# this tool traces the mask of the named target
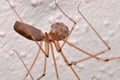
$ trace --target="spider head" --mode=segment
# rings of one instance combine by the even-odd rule
[[[69,29],[68,28],[64,23],[60,22],[58,22],[54,23],[51,27],[51,31],[50,29],[49,35],[53,36],[52,37],[52,40],[61,40],[66,38],[69,34]]]

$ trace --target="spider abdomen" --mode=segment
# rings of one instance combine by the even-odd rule
[[[21,35],[26,38],[34,41],[39,41],[43,40],[45,36],[44,35],[41,31],[41,30],[38,29],[30,25],[26,24],[22,22],[16,21],[15,25],[14,26],[14,30]]]

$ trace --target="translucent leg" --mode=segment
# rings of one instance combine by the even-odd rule
[[[57,65],[54,53],[52,42],[51,44],[50,42],[52,56],[53,58],[55,68],[56,72],[56,76],[58,80],[59,80],[59,76],[58,72]]]
[[[47,61],[47,57],[45,55],[44,65],[44,69],[43,74],[36,80],[39,80],[43,78],[46,74],[46,67]]]
[[[29,71],[29,70],[24,62],[17,51],[15,50],[13,50],[17,55],[19,59],[20,59],[27,71]],[[32,77],[31,73],[29,73],[32,80],[34,80],[33,75]]]
[[[40,53],[40,49],[41,51],[40,47],[31,65],[29,69],[28,70],[28,71],[25,76],[24,79],[25,80],[27,79],[27,77],[32,69],[36,62],[38,57],[39,57]],[[40,45],[42,48],[42,43],[44,42],[41,42]]]
[[[65,56],[62,50],[61,48],[60,50],[60,45],[58,41],[56,42],[58,43],[54,42],[55,47],[56,45],[56,50],[61,53],[62,56],[66,64],[72,71],[78,80],[80,80],[80,78],[76,72],[70,64],[66,57]]]
[[[58,1],[54,0],[55,2],[56,7],[69,19],[73,24],[68,37],[65,39],[67,40],[73,31],[76,25],[76,22],[71,18],[61,9],[57,3],[57,2]],[[65,42],[64,42],[61,47],[60,49],[64,46]]]

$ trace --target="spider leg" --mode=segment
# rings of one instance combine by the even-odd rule
[[[9,0],[6,0],[10,6],[11,8],[15,13],[20,20],[22,23],[23,21],[21,17],[15,9],[13,5],[11,4]]]
[[[101,54],[106,52],[110,50],[107,49],[105,50],[93,55],[93,54],[87,52],[79,48],[72,44],[68,41],[66,40],[62,40],[64,41],[69,45],[72,47],[73,47],[78,50],[88,55],[89,55],[89,57],[76,61],[72,62],[71,65],[73,65],[74,63],[74,65],[81,62],[85,61],[91,58],[95,58],[100,61],[105,62],[107,62],[113,60],[120,59],[120,57],[115,57],[107,59],[99,58],[95,56],[101,55]]]
[[[110,47],[103,39],[95,29],[86,18],[83,14],[80,9],[80,7],[81,1],[78,6],[78,11],[79,13],[82,17],[87,23],[89,26],[94,32],[103,44],[104,44],[107,49],[106,49],[99,53],[101,53],[101,54],[110,50],[112,49]]]
[[[73,65],[70,65],[69,61],[68,61],[63,52],[62,49],[59,48],[61,48],[59,42],[57,41],[55,42],[54,43],[55,47],[56,45],[56,50],[61,53],[62,56],[66,64],[72,71],[78,80],[80,80],[80,78],[72,66]]]
[[[76,64],[87,60],[92,58],[94,57],[90,56],[88,57],[87,57],[83,59],[75,61],[70,64],[75,65],[76,65]],[[107,49],[105,50],[93,55],[93,56],[97,56],[102,54],[103,53],[109,51]],[[106,59],[102,60],[105,62],[108,60]]]
[[[86,18],[82,13],[80,10],[80,7],[81,1],[78,6],[78,11],[79,13],[85,21],[86,21],[89,26],[95,33],[105,46],[110,50],[111,48],[109,46],[102,38],[94,28]]]
[[[35,64],[40,54],[40,49],[41,51],[40,47],[36,55],[35,56],[35,57],[31,65],[30,64],[30,69],[29,67],[28,71],[25,76],[24,79],[25,80],[27,79],[27,77]],[[43,42],[40,42],[40,46],[42,46]]]
[[[103,53],[108,51],[111,50],[111,49],[108,44],[104,41],[98,33],[94,28],[88,21],[82,13],[81,13],[80,9],[80,5],[81,1],[78,6],[78,11],[83,18],[88,24],[91,29],[95,32],[98,37],[107,48],[107,49],[104,50],[98,53],[98,55],[103,54]],[[55,3],[57,7],[69,20],[73,21],[74,24],[75,21],[70,18],[58,5],[56,1],[56,0],[55,1]],[[76,23],[73,25],[74,27],[73,26],[70,32],[70,35],[73,30],[76,24]],[[64,42],[60,49],[64,46],[65,42]],[[65,39],[67,40],[69,36]],[[94,56],[93,56],[94,58],[96,57]],[[91,58],[90,56],[89,58]],[[97,57],[97,54],[96,55]]]
[[[45,33],[46,37],[45,42],[45,51],[48,56],[49,56],[49,42],[48,35],[49,34]],[[44,65],[44,69],[43,74],[36,80],[39,80],[45,76],[46,74],[46,67],[47,61],[47,57],[45,55]]]
[[[7,0],[8,3],[15,13],[22,23],[23,22],[24,22],[21,17],[13,6],[10,2],[11,1]],[[38,46],[39,48],[38,52],[36,56],[39,55],[40,48],[44,54],[44,55],[48,57],[48,56],[45,52],[41,47],[37,41],[35,41],[35,37],[33,36],[32,37],[32,38]],[[30,68],[30,71],[27,73],[25,78],[24,79],[26,80],[27,77],[32,68],[35,63],[37,58],[35,56],[35,59],[32,64]],[[29,31],[29,34],[32,35],[34,35],[28,30],[26,31]]]
[[[10,2],[11,1],[7,0],[8,3],[15,13],[20,20],[20,21],[24,23],[23,19],[21,17],[13,6]],[[39,43],[35,40],[35,38],[29,29],[26,31],[29,31],[29,34],[33,36],[32,37],[33,40],[38,46],[42,51],[44,54],[44,55],[48,57],[48,56],[45,52],[41,47],[40,45],[39,47]]]
[[[69,19],[73,24],[73,25],[68,36],[67,38],[66,36],[66,40],[67,40],[73,31],[76,25],[76,22],[71,18],[61,9],[57,3],[57,2],[58,1],[54,0],[55,2],[56,7]],[[65,42],[62,43],[64,44],[62,44],[60,50],[65,44]]]
[[[119,57],[114,57],[106,59],[105,60],[106,62],[114,60],[116,60],[120,59],[120,55]]]
[[[98,60],[99,60],[103,61],[104,60],[100,58],[95,56],[92,54],[86,51],[79,48],[68,41],[66,40],[62,40],[64,41],[69,45],[74,48],[84,53],[85,54],[90,56]]]
[[[49,56],[49,44],[50,42],[48,37],[48,33],[45,32],[46,37],[45,46],[46,46],[45,48],[48,58]]]
[[[94,55],[95,56],[97,56],[109,51],[110,50],[112,49],[109,47],[109,46],[101,37],[91,24],[89,23],[85,16],[84,16],[80,10],[80,7],[81,1],[78,6],[78,11],[83,18],[87,23],[91,29],[95,32],[98,37],[106,47],[107,49],[104,50]],[[89,59],[93,57],[91,56],[88,57],[83,59],[73,62],[73,64],[77,64],[78,63]],[[115,57],[117,58],[106,59],[102,61],[104,61],[107,62],[105,61],[117,59],[120,57]]]
[[[46,74],[46,67],[47,61],[47,57],[45,56],[44,64],[44,68],[43,73],[37,80],[39,80],[45,76]]]
[[[59,77],[57,65],[54,53],[53,47],[52,43],[50,43],[51,51],[53,59],[56,72],[56,76],[58,80],[59,80]]]
[[[23,60],[20,56],[18,52],[16,50],[12,50],[17,54],[18,57],[21,61],[25,67],[28,72],[29,72],[29,70]],[[32,77],[31,73],[29,73],[32,80],[34,80],[33,75]]]

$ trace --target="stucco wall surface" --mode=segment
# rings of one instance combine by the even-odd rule
[[[24,77],[27,71],[26,70],[24,66],[16,54],[13,50],[16,50],[20,55],[23,60],[27,66],[29,68],[38,50],[38,45],[37,47],[36,43],[21,36],[17,33],[15,32],[13,28],[15,21],[20,21],[18,17],[8,3],[7,0],[0,0],[0,80],[23,80]],[[80,9],[83,14],[99,34],[111,48],[111,50],[97,57],[104,58],[119,57],[120,55],[120,0],[82,0],[81,2]],[[44,33],[49,32],[52,24],[56,22],[62,22],[67,25],[69,29],[71,29],[73,24],[69,19],[62,14],[60,10],[55,6],[54,1],[55,0],[9,0],[14,7],[25,23],[32,25],[39,29]],[[58,4],[63,11],[77,23],[74,30],[73,31],[68,40],[70,42],[81,49],[82,49],[89,53],[94,54],[98,53],[106,49],[105,45],[102,43],[94,32],[80,15],[78,11],[78,5],[80,1],[78,0],[57,0]],[[77,64],[77,65],[73,67],[81,79],[82,80],[120,80],[120,59],[107,62],[103,62],[92,58],[87,60]],[[70,69],[64,62],[63,58],[62,58],[60,53],[57,53],[57,52],[54,46],[56,60],[57,62],[58,70],[60,78],[60,80],[77,80],[77,79]],[[88,57],[88,56],[74,48],[69,45],[65,44],[63,48],[62,48],[65,55],[70,62],[79,60]],[[52,54],[50,52],[50,55],[47,61],[46,76],[42,79],[40,80],[57,80],[54,67],[54,63],[52,58]],[[36,63],[31,72],[32,75],[34,76],[35,80],[42,74],[44,65],[44,55],[41,51],[41,53]],[[27,80],[31,80],[30,76]]]

